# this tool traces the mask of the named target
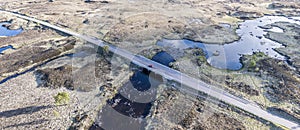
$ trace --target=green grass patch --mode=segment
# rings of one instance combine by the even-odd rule
[[[55,103],[57,105],[64,105],[69,103],[70,99],[70,97],[68,93],[64,92],[62,92],[58,93],[55,97],[54,95]]]

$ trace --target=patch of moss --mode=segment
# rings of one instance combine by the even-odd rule
[[[55,97],[54,95],[55,103],[57,105],[61,105],[68,104],[70,99],[70,97],[68,93],[64,92],[62,92],[58,93]]]
[[[203,62],[207,62],[205,61],[207,60],[205,56],[198,56],[198,60],[203,63]]]
[[[257,52],[253,54],[256,56],[261,57],[265,57],[267,55],[263,52]]]
[[[60,113],[58,111],[54,110],[53,109],[53,113],[55,117],[60,117]]]
[[[251,68],[255,68],[256,66],[256,60],[252,59],[251,59],[249,63],[249,67]]]
[[[197,60],[197,63],[200,67],[204,62],[205,64],[207,60],[205,56],[198,56],[196,60]]]
[[[250,57],[248,65],[249,68],[254,68],[256,72],[257,70],[258,72],[257,63],[261,58],[262,58],[266,56],[263,52],[256,52]]]
[[[109,46],[105,45],[104,47],[103,45],[103,49],[105,53],[109,53]]]

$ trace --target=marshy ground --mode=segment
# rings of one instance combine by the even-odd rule
[[[243,68],[234,71],[216,68],[210,65],[203,49],[199,48],[191,48],[179,49],[161,46],[156,43],[164,39],[175,40],[187,39],[191,41],[214,45],[224,45],[237,41],[241,38],[236,31],[239,27],[239,23],[245,20],[257,19],[266,15],[277,15],[297,19],[300,15],[300,2],[295,1],[289,2],[282,0],[271,1],[267,0],[247,0],[243,1],[235,0],[188,0],[184,1],[174,0],[156,0],[152,1],[136,0],[109,0],[105,1],[93,0],[89,1],[77,0],[70,1],[60,0],[37,0],[33,1],[4,0],[0,1],[0,9],[18,12],[83,34],[99,38],[109,43],[152,59],[158,52],[164,51],[173,56],[176,61],[170,63],[171,67],[206,82],[220,87],[232,94],[248,99],[258,104],[264,109],[299,123],[300,113],[299,103],[300,83],[300,44],[300,24],[285,22],[275,22],[259,28],[268,29],[275,27],[279,28],[284,32],[267,31],[262,37],[273,41],[284,46],[274,49],[278,54],[286,58],[284,61],[258,52],[252,55],[244,55],[240,58]],[[123,87],[135,76],[135,72],[140,69],[122,58],[81,40],[32,22],[24,20],[5,14],[0,14],[0,22],[9,22],[9,24],[0,25],[8,30],[23,30],[15,36],[5,35],[0,37],[0,95],[1,99],[0,108],[0,129],[100,129],[103,112],[107,108],[125,108],[123,101],[118,98]],[[146,102],[151,104],[147,115],[143,118],[126,118],[131,116],[112,113],[127,119],[131,119],[139,124],[131,128],[163,129],[279,129],[276,125],[258,118],[250,114],[200,93],[198,97],[186,91],[175,89],[171,86],[178,85],[171,82],[161,82],[155,90],[157,94],[154,100]],[[68,92],[71,101],[65,105],[57,106],[53,97],[60,92]],[[117,128],[120,121],[112,122]],[[217,52],[211,56],[218,56]],[[262,43],[248,43],[252,44],[264,44]],[[6,47],[12,48],[2,49]]]

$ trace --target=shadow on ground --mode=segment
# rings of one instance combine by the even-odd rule
[[[27,114],[31,114],[39,111],[45,109],[51,108],[54,106],[49,105],[45,106],[45,105],[41,106],[31,106],[22,108],[14,109],[16,110],[11,110],[0,112],[0,118],[6,117],[6,118],[15,116],[20,115]]]
[[[50,121],[51,120],[45,119],[39,119],[41,120],[37,120],[29,122],[27,122],[18,124],[10,125],[3,128],[5,129],[17,127],[29,125],[33,125],[42,124],[42,123]]]

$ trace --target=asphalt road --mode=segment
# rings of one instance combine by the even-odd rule
[[[256,104],[245,99],[240,98],[223,91],[223,90],[214,86],[208,84],[202,81],[189,76],[178,71],[165,66],[144,57],[139,55],[135,55],[129,51],[110,45],[106,43],[101,40],[87,36],[82,35],[72,31],[58,27],[49,23],[32,18],[16,13],[0,10],[1,13],[8,13],[20,18],[35,22],[51,28],[61,32],[65,33],[92,43],[101,47],[105,46],[109,46],[109,50],[114,53],[125,58],[131,60],[135,64],[141,67],[145,68],[170,80],[173,80],[191,88],[196,91],[200,91],[227,103],[237,107],[241,109],[273,123],[293,130],[300,129],[300,125],[296,123],[283,118],[272,114],[262,109]],[[153,67],[149,67],[150,64]]]

